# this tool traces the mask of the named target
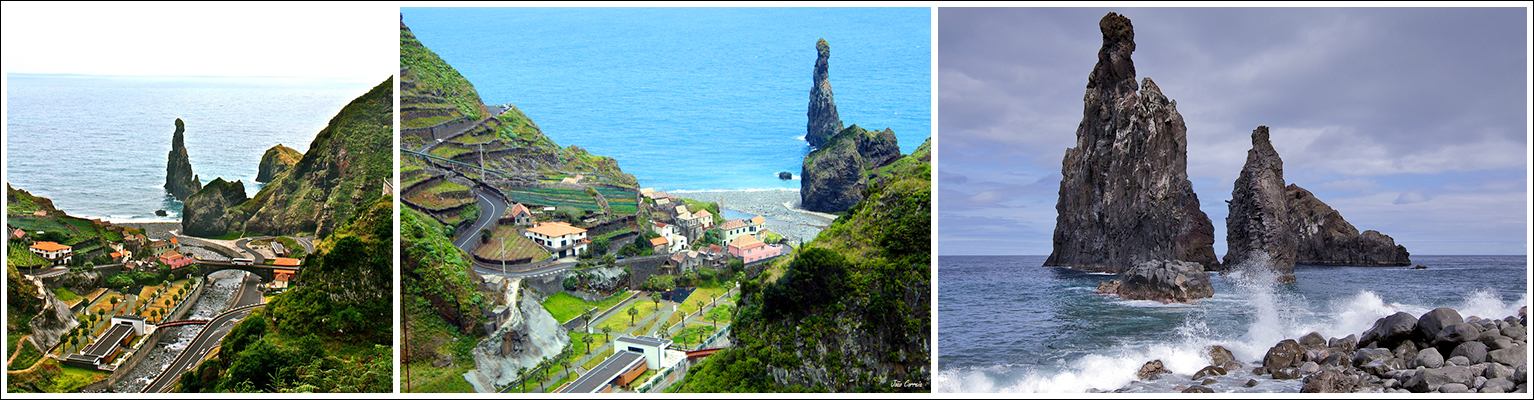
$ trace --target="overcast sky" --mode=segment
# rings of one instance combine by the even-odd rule
[[[941,254],[1050,254],[1062,158],[1082,117],[1082,96],[1102,40],[1097,21],[1110,10],[1132,19],[1137,47],[1133,56],[1138,78],[1152,78],[1185,118],[1188,135],[1188,175],[1216,230],[1215,253],[1224,255],[1226,204],[1250,146],[1250,132],[1259,125],[1269,125],[1273,143],[1284,162],[1285,180],[1311,190],[1360,230],[1380,230],[1415,254],[1527,254],[1528,86],[1526,8],[1467,9],[1059,8],[1009,9],[943,8],[939,10],[939,241]]]
[[[371,4],[298,3],[264,4],[236,3],[48,3],[6,2],[3,6],[3,45],[5,70],[10,73],[57,73],[103,75],[262,76],[340,78],[375,82],[397,72],[398,8]]]

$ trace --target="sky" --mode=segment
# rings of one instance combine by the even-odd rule
[[[1187,124],[1188,176],[1215,229],[1215,253],[1224,255],[1226,204],[1251,145],[1250,134],[1258,125],[1270,126],[1273,145],[1283,159],[1285,181],[1309,189],[1360,230],[1379,230],[1416,255],[1527,254],[1529,121],[1527,8],[1434,9],[1094,8],[1003,9],[943,8],[938,10],[939,180],[939,254],[1048,255],[1051,251],[1063,154],[1075,144],[1075,131],[1082,118],[1082,98],[1102,40],[1097,21],[1111,10],[1132,19],[1137,47],[1133,57],[1138,78],[1150,77],[1175,104]]]
[[[241,3],[51,3],[7,2],[3,4],[4,69],[9,73],[188,76],[257,76],[330,78],[376,82],[397,72],[398,9],[374,4],[306,3],[259,4]]]

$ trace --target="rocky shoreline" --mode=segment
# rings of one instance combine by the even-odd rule
[[[800,194],[799,190],[783,189],[772,190],[728,190],[685,192],[668,192],[673,196],[698,201],[718,203],[721,209],[732,210],[751,215],[761,215],[768,219],[766,225],[767,229],[780,234],[797,243],[802,243],[816,237],[825,227],[829,226],[834,216],[805,210],[800,207]]]
[[[1241,364],[1222,346],[1211,346],[1203,351],[1211,364],[1188,377],[1172,374],[1159,359],[1148,362],[1139,370],[1136,381],[1112,392],[1136,391],[1146,386],[1142,381],[1189,378],[1189,383],[1175,386],[1175,391],[1186,393],[1214,393],[1216,388],[1233,386],[1226,380],[1246,378],[1245,369],[1251,367],[1251,376],[1266,376],[1276,381],[1300,380],[1302,393],[1527,393],[1527,306],[1520,308],[1517,315],[1494,320],[1471,315],[1467,319],[1451,308],[1437,308],[1418,317],[1400,312],[1377,320],[1371,328],[1359,334],[1327,339],[1314,332],[1297,339],[1285,339],[1269,349],[1260,362]],[[1263,384],[1249,377],[1242,387],[1250,388]]]

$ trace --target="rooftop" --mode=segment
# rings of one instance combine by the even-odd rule
[[[636,337],[630,336],[624,336],[614,340],[614,342],[622,342],[654,347],[668,347],[671,343],[671,341],[649,336],[640,336]]]
[[[47,252],[51,252],[71,249],[71,247],[54,242],[46,241],[39,241],[30,246],[30,248]]]
[[[277,257],[273,259],[273,265],[276,266],[295,267],[300,266],[301,260],[293,258],[281,257]]]
[[[746,222],[743,220],[729,220],[719,226],[720,229],[727,231],[735,229],[743,228],[747,226]]]
[[[93,343],[85,349],[82,353],[91,357],[100,357],[105,355],[116,349],[120,346],[122,341],[134,332],[131,324],[127,323],[119,323],[111,327],[101,336],[99,340]]]
[[[757,215],[749,220],[752,225],[762,225],[765,223],[765,219],[762,215]]]
[[[729,243],[729,246],[744,249],[749,249],[757,247],[765,246],[765,243],[764,243],[752,236],[748,235],[744,235]]]
[[[617,377],[639,365],[643,365],[645,361],[643,355],[628,351],[618,351],[600,364],[559,392],[566,393],[598,393]]]
[[[649,240],[652,246],[659,246],[666,245],[670,242],[664,237],[658,237]]]
[[[586,229],[574,227],[568,223],[562,222],[548,222],[541,223],[536,226],[526,229],[526,231],[549,237],[557,237],[575,234],[585,233]]]

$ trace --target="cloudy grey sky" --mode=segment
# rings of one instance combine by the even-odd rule
[[[1224,255],[1226,204],[1250,146],[1250,132],[1260,124],[1271,127],[1273,144],[1285,162],[1285,180],[1311,190],[1361,230],[1380,230],[1416,254],[1527,254],[1528,66],[1526,8],[1433,9],[1193,8],[1044,8],[1010,9],[943,8],[939,9],[939,245],[941,254],[1050,254],[1062,154],[1075,143],[1075,130],[1082,117],[1082,96],[1102,38],[1096,22],[1110,10],[1132,19],[1137,47],[1133,57],[1139,78],[1149,77],[1173,100],[1188,125],[1188,175],[1216,231],[1215,252]]]

